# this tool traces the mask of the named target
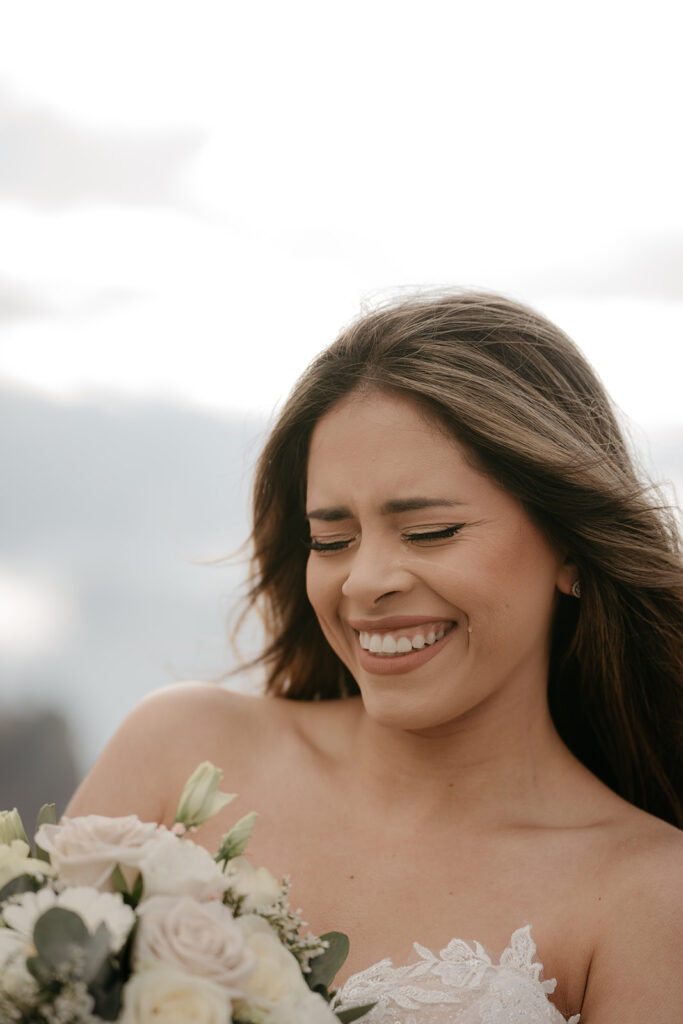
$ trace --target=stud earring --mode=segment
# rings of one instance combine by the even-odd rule
[[[577,578],[573,583],[571,587],[571,594],[577,599],[581,597],[581,586],[580,582]]]

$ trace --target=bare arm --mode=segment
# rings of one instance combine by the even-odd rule
[[[646,854],[632,858],[627,870],[620,873],[618,885],[605,910],[601,938],[597,945],[591,965],[580,1024],[672,1024],[683,1020],[683,834],[671,830],[666,839]]]

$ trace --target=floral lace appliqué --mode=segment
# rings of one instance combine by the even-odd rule
[[[568,1022],[547,998],[557,986],[554,979],[541,981],[542,964],[535,959],[536,949],[529,925],[515,931],[498,964],[494,963],[478,942],[472,946],[460,939],[453,939],[438,955],[418,944],[414,944],[417,961],[396,968],[390,959],[386,959],[350,977],[339,992],[334,1005],[351,1006],[374,1001],[377,1005],[363,1020],[369,1024],[513,1024],[579,1024],[579,1015],[573,1015]]]

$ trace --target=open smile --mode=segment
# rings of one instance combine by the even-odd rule
[[[440,651],[456,627],[456,623],[452,621],[436,620],[422,623],[381,629],[375,626],[364,629],[353,629],[357,637],[359,661],[363,668],[377,674],[401,673],[413,670],[428,661]]]

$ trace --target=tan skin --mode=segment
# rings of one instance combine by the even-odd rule
[[[555,551],[513,498],[474,467],[461,447],[411,403],[386,396],[351,397],[334,408],[315,428],[309,457],[307,505],[315,547],[309,559],[307,593],[329,643],[357,679],[362,697],[320,704],[245,697],[204,685],[174,687],[145,700],[128,718],[77,793],[67,814],[130,813],[170,823],[183,782],[198,762],[208,758],[224,770],[226,786],[241,798],[202,828],[196,838],[213,851],[234,820],[253,808],[262,816],[249,846],[252,862],[293,877],[292,898],[316,933],[340,929],[351,937],[351,955],[337,981],[387,955],[399,964],[410,958],[414,940],[438,952],[452,937],[477,940],[493,954],[501,953],[516,928],[530,923],[545,976],[559,980],[552,1001],[566,1015],[581,1011],[582,1024],[669,1024],[683,1017],[681,894],[683,887],[682,833],[624,802],[595,778],[566,749],[553,727],[545,700],[549,630],[559,593],[569,593],[577,572],[566,553]],[[429,630],[429,620],[445,629],[444,638],[401,660],[362,650],[361,632],[411,636]]]

